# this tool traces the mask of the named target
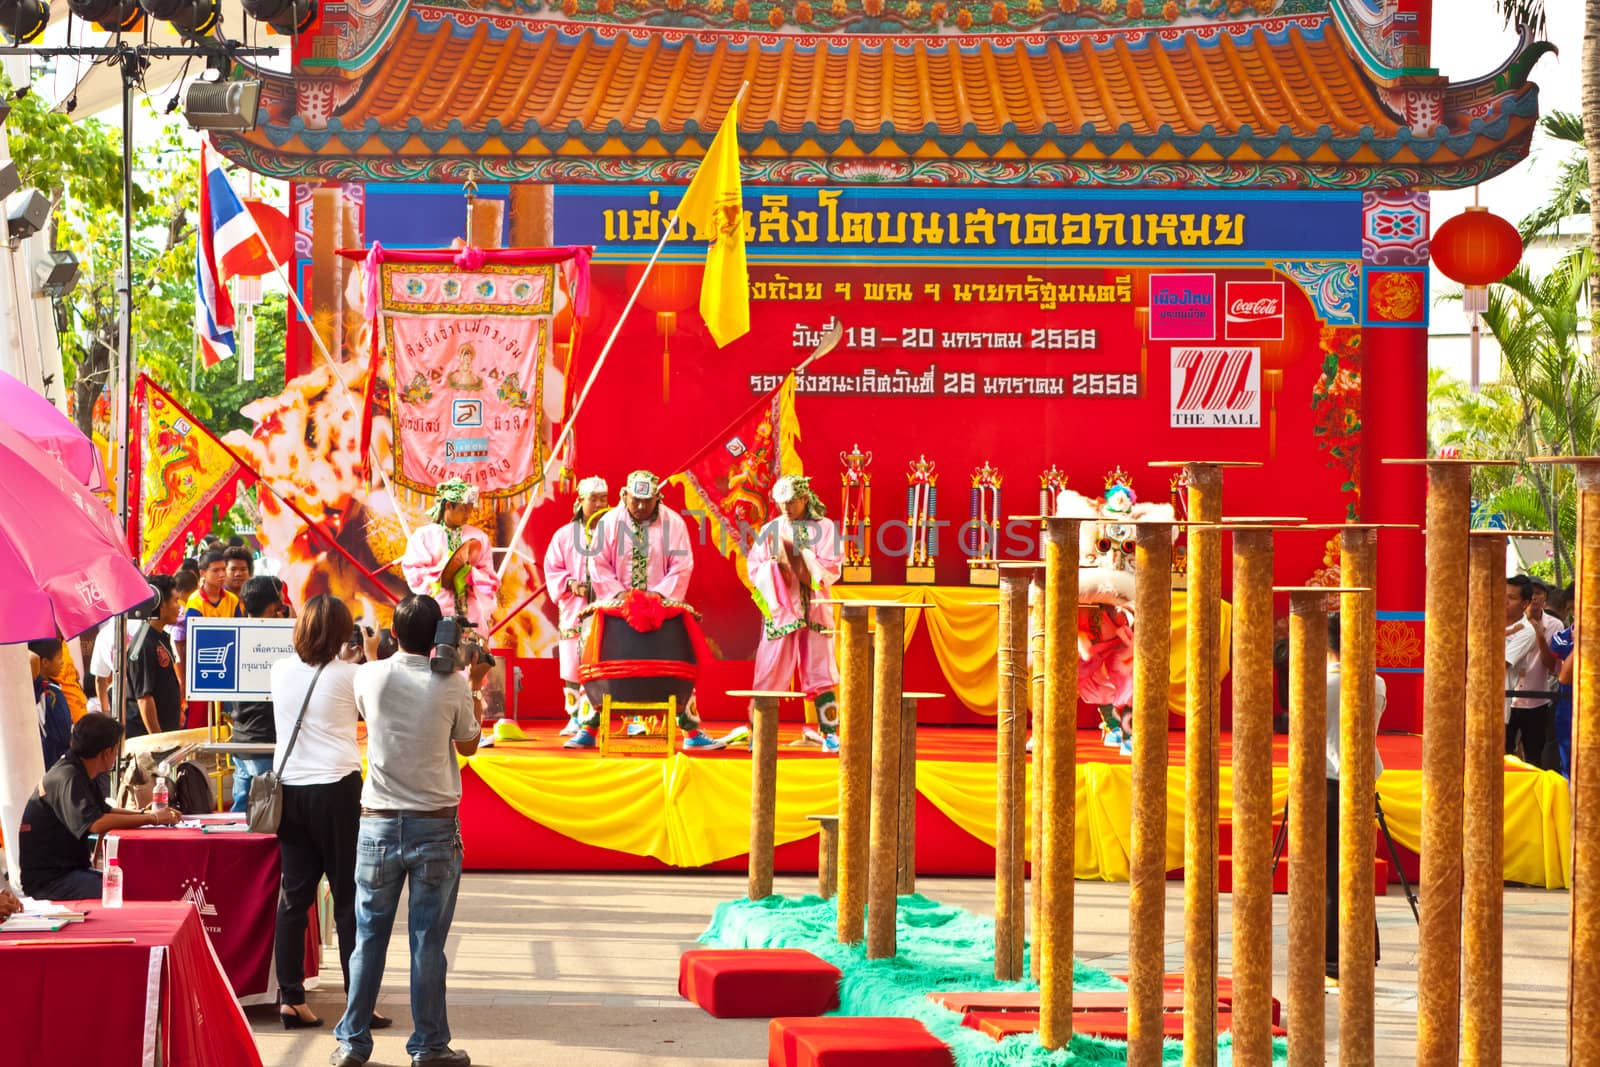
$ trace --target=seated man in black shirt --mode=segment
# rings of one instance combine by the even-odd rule
[[[159,813],[140,813],[110,807],[95,780],[114,766],[123,727],[113,719],[100,713],[88,713],[73,726],[70,751],[47,771],[37,791],[24,808],[20,835],[21,883],[26,896],[52,900],[98,899],[101,894],[101,873],[91,868],[92,852],[88,836],[153,824],[173,825],[182,817],[175,807]]]
[[[233,742],[273,745],[276,740],[273,704],[270,700],[231,704],[226,706],[231,718]],[[246,615],[253,618],[286,618],[287,610],[283,600],[281,581],[271,576],[258,576],[247,579],[241,590],[241,602]],[[272,758],[270,754],[262,756],[235,756],[231,810],[237,812],[247,812],[250,780],[255,776],[272,769]]]
[[[183,602],[176,591],[174,579],[167,575],[153,575],[147,580],[161,595],[161,606],[130,649],[127,664],[126,690],[128,734],[129,738],[181,729],[183,724],[183,695],[171,639],[167,631],[183,613]]]

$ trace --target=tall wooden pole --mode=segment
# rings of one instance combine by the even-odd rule
[[[1461,958],[1464,734],[1466,658],[1466,627],[1461,595],[1468,585],[1468,530],[1470,523],[1470,467],[1459,463],[1430,462],[1427,514],[1423,723],[1422,826],[1418,976],[1418,1067],[1431,1067],[1458,1061]]]
[[[1078,577],[1080,520],[1065,518],[1045,519],[1045,661],[1043,755],[1040,766],[1042,839],[1040,861],[1041,922],[1035,934],[1035,951],[1040,954],[1041,1043],[1049,1051],[1066,1047],[1072,1036],[1075,840]]]
[[[900,714],[902,703],[904,608],[879,606],[874,637],[873,676],[873,730],[867,928],[867,958],[872,959],[894,956],[896,949],[896,935],[899,835]]]
[[[1042,896],[1040,880],[1043,831],[1042,802],[1042,768],[1045,671],[1045,604],[1042,582],[1037,572],[1029,586],[1029,657],[1030,671],[1029,702],[1033,748],[1029,761],[1031,765],[1029,866],[1031,886],[1031,916],[1036,950],[1029,957],[1031,979],[1037,982],[1040,976],[1041,956],[1037,946],[1038,932],[1042,927]]]
[[[999,578],[999,609],[996,792],[995,977],[1001,980],[1022,979],[1025,938],[1025,912],[1018,902],[1023,883],[1023,755],[1026,718],[1017,698],[1026,690],[1018,681],[1026,676],[1023,664],[1026,636],[1026,596],[1028,575],[1014,567],[1001,567]]]
[[[1505,534],[1482,532],[1472,535],[1469,546],[1467,707],[1464,775],[1465,823],[1474,829],[1464,835],[1462,1062],[1477,1067],[1498,1067],[1502,1059],[1504,740],[1504,712],[1506,683],[1504,621],[1507,538]]]
[[[1340,1063],[1349,1067],[1374,1064],[1375,905],[1372,885],[1375,797],[1376,594],[1376,590],[1377,530],[1357,527],[1341,532],[1341,586],[1362,591],[1342,593],[1340,605],[1340,706],[1326,711],[1339,716],[1340,741],[1339,836],[1339,1031]]]
[[[1289,1067],[1322,1067],[1325,1057],[1325,994],[1324,990],[1326,879],[1326,707],[1327,614],[1323,603],[1327,590],[1291,592],[1290,639],[1289,845],[1288,962]]]
[[[1270,1067],[1272,1060],[1272,987],[1273,965],[1272,891],[1272,786],[1274,681],[1272,655],[1274,636],[1273,563],[1274,558],[1272,529],[1236,529],[1233,534],[1232,801],[1233,1042],[1234,1062],[1242,1067]]]
[[[837,915],[838,939],[845,943],[860,942],[864,936],[864,915],[868,890],[871,736],[871,679],[868,665],[870,652],[867,607],[845,604],[841,610],[842,648],[840,698],[840,727],[837,888],[838,892]]]
[[[761,900],[772,894],[774,859],[778,722],[778,697],[769,695],[752,697],[751,763],[752,769],[752,804],[748,877],[748,895],[750,900]]]
[[[1187,714],[1185,728],[1184,1002],[1183,1053],[1185,1067],[1217,1063],[1218,837],[1220,721],[1220,679],[1218,667],[1222,560],[1219,531],[1201,526],[1190,529],[1186,643]],[[1222,469],[1213,463],[1190,463],[1185,468],[1188,486],[1188,517],[1191,522],[1216,523],[1222,515]]]
[[[1135,558],[1134,741],[1131,772],[1130,881],[1128,958],[1129,1014],[1128,1061],[1129,1067],[1157,1067],[1162,1062],[1165,939],[1168,718],[1170,682],[1172,526],[1141,523],[1137,528]]]
[[[902,703],[900,720],[901,728],[899,749],[898,814],[897,895],[908,895],[915,892],[916,734],[919,694],[904,694]]]

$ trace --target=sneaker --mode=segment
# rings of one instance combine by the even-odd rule
[[[838,754],[840,747],[839,737],[837,733],[833,733],[824,736],[822,743],[822,751],[826,754]]]
[[[586,727],[582,727],[563,745],[563,749],[593,749],[597,747],[597,738],[593,730]]]
[[[581,728],[581,725],[578,718],[576,716],[569,718],[568,722],[559,733],[559,736],[568,737],[572,736],[578,733]]]
[[[1034,752],[1034,739],[1031,734],[1027,739],[1025,745],[1025,752],[1030,753]]]
[[[816,727],[808,724],[803,727],[802,732],[802,739],[811,744],[820,746],[825,745],[825,735]]]
[[[467,1067],[471,1064],[470,1056],[463,1050],[454,1050],[446,1048],[435,1053],[414,1055],[411,1060],[412,1067]]]
[[[1119,748],[1123,741],[1122,733],[1120,729],[1109,729],[1104,732],[1102,742],[1104,747],[1113,748]]]
[[[748,745],[750,741],[750,730],[748,726],[742,725],[734,728],[720,740],[724,746],[743,745]]]
[[[703,750],[717,750],[725,747],[723,742],[714,738],[702,730],[697,730],[693,732],[685,734],[682,747],[686,750],[694,749]]]
[[[1131,738],[1123,741],[1118,750],[1120,755],[1125,756],[1131,756],[1133,753],[1133,744]]]
[[[646,726],[642,720],[635,718],[628,723],[626,731],[627,736],[632,737],[637,737],[646,735],[648,731]]]

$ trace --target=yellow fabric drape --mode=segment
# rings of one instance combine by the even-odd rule
[[[907,612],[905,645],[909,649],[921,617],[927,616],[928,633],[938,664],[955,697],[977,713],[993,715],[996,710],[998,618],[994,589],[981,587],[902,586],[877,585],[839,586],[834,586],[833,595],[841,600],[891,600],[903,603],[928,605],[935,610]],[[1180,590],[1173,592],[1170,668],[1172,682],[1168,708],[1175,714],[1186,714],[1185,669],[1187,596]],[[1224,677],[1230,667],[1231,604],[1222,602],[1218,665]]]

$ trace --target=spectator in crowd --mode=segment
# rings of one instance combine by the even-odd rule
[[[235,703],[228,706],[232,727],[231,739],[237,743],[274,744],[276,740],[273,702],[268,700]],[[275,579],[264,576],[250,579],[243,587],[241,601],[247,616],[253,618],[285,618],[286,612]],[[252,778],[273,768],[272,758],[265,756],[235,756],[231,810],[238,812],[247,811],[250,782]]]
[[[1343,760],[1340,710],[1341,690],[1341,631],[1339,613],[1332,613],[1328,618],[1326,751],[1327,809],[1325,908],[1325,974],[1337,982],[1339,975],[1339,830],[1340,776]],[[1387,704],[1386,681],[1374,672],[1372,676],[1374,719],[1373,757],[1375,778],[1383,773],[1384,768],[1376,747],[1376,734]],[[1374,926],[1375,961],[1378,957],[1376,948],[1377,930]]]
[[[304,953],[308,909],[315,903],[319,882],[326,875],[330,888],[346,991],[351,985],[351,955],[356,942],[355,912],[357,836],[361,815],[362,782],[354,685],[357,667],[339,658],[354,627],[350,610],[341,600],[325,594],[312,598],[296,622],[293,639],[296,656],[276,661],[270,674],[276,739],[275,760],[283,787],[282,817],[277,831],[282,873],[275,942],[281,1018],[287,1030],[323,1025],[305,1004]],[[272,579],[256,578],[245,586],[247,602]],[[372,1028],[386,1027],[393,1021],[373,1014]]]
[[[45,768],[52,767],[69,749],[73,720],[67,700],[58,682],[64,657],[64,643],[58,639],[42,639],[29,642],[30,664],[33,669],[33,683]]]
[[[97,631],[91,652],[88,670],[93,680],[98,707],[90,709],[107,713],[112,707],[110,687],[114,668],[113,655],[113,638],[115,630],[115,619],[108,619]],[[130,620],[126,622],[126,643],[130,645],[142,626],[141,622]]]
[[[199,569],[192,570],[181,567],[173,576],[175,589],[179,597],[180,603],[186,605],[199,587]],[[181,665],[185,660],[187,652],[186,644],[187,630],[187,610],[181,614],[178,620],[169,630],[180,667],[179,676],[181,688],[185,684]]]
[[[88,836],[149,825],[174,825],[182,818],[175,806],[152,814],[111,808],[95,780],[114,766],[123,729],[113,718],[89,712],[73,726],[69,752],[48,769],[38,789],[25,806],[19,835],[22,889],[27,896],[51,900],[99,899],[101,892],[101,873],[92,869]]]
[[[190,571],[195,575],[197,581],[200,571],[198,557],[185,557],[179,565],[179,571]]]
[[[386,955],[402,888],[410,882],[407,928],[411,947],[410,997],[414,1028],[406,1046],[415,1066],[470,1064],[466,1052],[451,1049],[446,1002],[446,942],[456,903],[462,856],[457,809],[462,789],[456,755],[471,756],[479,746],[484,706],[481,685],[490,667],[478,661],[465,672],[441,675],[430,670],[429,655],[442,611],[433,597],[411,595],[395,608],[392,627],[400,649],[392,658],[358,667],[355,683],[356,707],[367,721],[369,774],[363,791],[358,853],[367,858],[357,869],[356,940],[346,1012],[334,1032],[340,1046],[329,1061],[336,1067],[364,1065],[372,1055],[371,1016],[382,980]]]
[[[249,549],[242,546],[231,546],[224,551],[225,568],[224,579],[224,588],[237,597],[241,596],[244,584],[253,576],[254,558]]]
[[[1522,759],[1533,766],[1548,769],[1554,766],[1554,688],[1558,661],[1549,644],[1551,638],[1563,628],[1562,621],[1544,612],[1543,586],[1524,575],[1517,575],[1507,581],[1507,629],[1506,633],[1507,689],[1518,694],[1510,698],[1506,713],[1506,752],[1515,756],[1520,742]]]
[[[13,891],[6,873],[4,855],[0,852],[0,923],[22,910],[21,901]]]
[[[183,719],[183,700],[177,665],[168,629],[180,615],[182,607],[171,576],[155,575],[147,579],[162,597],[156,616],[146,623],[139,637],[133,639],[128,658],[126,682],[126,719],[129,738],[181,729]]]
[[[237,597],[225,588],[227,563],[223,551],[214,549],[204,552],[200,558],[200,586],[187,602],[187,617],[232,618],[241,617],[243,613]]]
[[[1575,625],[1569,625],[1550,638],[1550,649],[1559,662],[1556,685],[1557,694],[1554,712],[1554,764],[1550,769],[1557,770],[1570,781],[1573,702],[1573,679],[1577,659],[1572,654],[1575,649]]]

